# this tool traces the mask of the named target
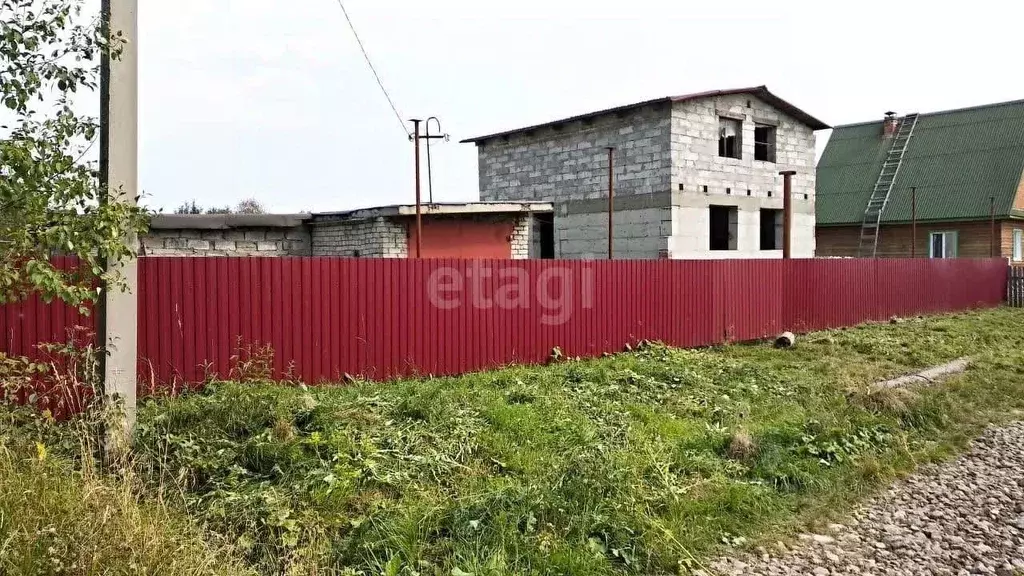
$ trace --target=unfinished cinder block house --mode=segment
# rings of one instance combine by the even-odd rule
[[[551,222],[538,218],[535,225],[553,230],[546,236],[552,244],[548,251],[560,258],[599,258],[607,256],[608,228],[608,147],[614,148],[614,174],[615,188],[613,241],[615,257],[642,259],[778,258],[782,256],[783,171],[796,170],[793,185],[793,256],[813,257],[815,249],[815,131],[829,127],[761,86],[662,98],[542,124],[465,140],[478,146],[480,192],[482,201],[541,201],[555,204]]]

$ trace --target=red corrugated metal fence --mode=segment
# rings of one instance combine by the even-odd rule
[[[299,258],[180,258],[145,258],[140,261],[139,320],[140,380],[144,388],[199,382],[210,376],[228,377],[246,345],[269,345],[274,351],[274,373],[312,383],[342,380],[346,374],[381,379],[418,374],[455,374],[509,364],[544,362],[557,346],[566,356],[596,356],[642,340],[660,340],[672,345],[688,347],[769,337],[783,330],[810,331],[902,316],[999,305],[1004,299],[1008,268],[1003,260],[583,261],[524,261],[410,260]],[[76,325],[91,327],[92,319],[60,305],[46,305],[34,300],[1,310],[2,351],[32,355],[36,342],[65,341],[68,327]]]

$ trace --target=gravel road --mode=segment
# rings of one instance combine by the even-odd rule
[[[1024,421],[999,428],[992,428],[974,442],[970,451],[958,459],[942,465],[926,467],[865,505],[844,524],[831,524],[827,534],[805,534],[788,550],[780,543],[770,550],[760,549],[758,554],[720,560],[713,565],[714,574],[733,575],[801,575],[824,576],[851,575],[975,575],[1024,576]]]

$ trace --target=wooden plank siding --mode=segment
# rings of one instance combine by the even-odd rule
[[[1024,210],[1024,175],[1023,173],[1020,182],[1018,186],[1014,201],[1014,210]]]
[[[958,231],[958,256],[964,258],[990,258],[992,247],[991,222],[985,221],[918,224],[917,228],[916,257],[929,257],[930,232]],[[861,226],[843,226],[839,227],[818,227],[816,231],[817,257],[857,257]],[[878,258],[911,258],[912,228],[909,224],[895,225],[883,225],[879,238]],[[999,240],[998,257],[1012,259],[1013,229],[1024,229],[1024,220],[1005,220],[996,223]]]

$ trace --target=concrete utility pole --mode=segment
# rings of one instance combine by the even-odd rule
[[[136,204],[138,196],[138,35],[137,16],[138,0],[102,0],[102,26],[107,37],[117,38],[117,57],[103,56],[101,78],[101,183],[105,197],[103,201]],[[107,269],[119,271],[127,285],[124,291],[104,289],[100,296],[98,319],[101,343],[105,348],[105,355],[101,357],[104,391],[107,401],[123,408],[123,417],[108,423],[105,450],[108,460],[115,459],[129,448],[136,417],[137,355],[137,291],[138,283],[137,260],[132,258],[121,261],[107,261]],[[126,239],[130,246],[138,248],[138,238],[133,234]]]

